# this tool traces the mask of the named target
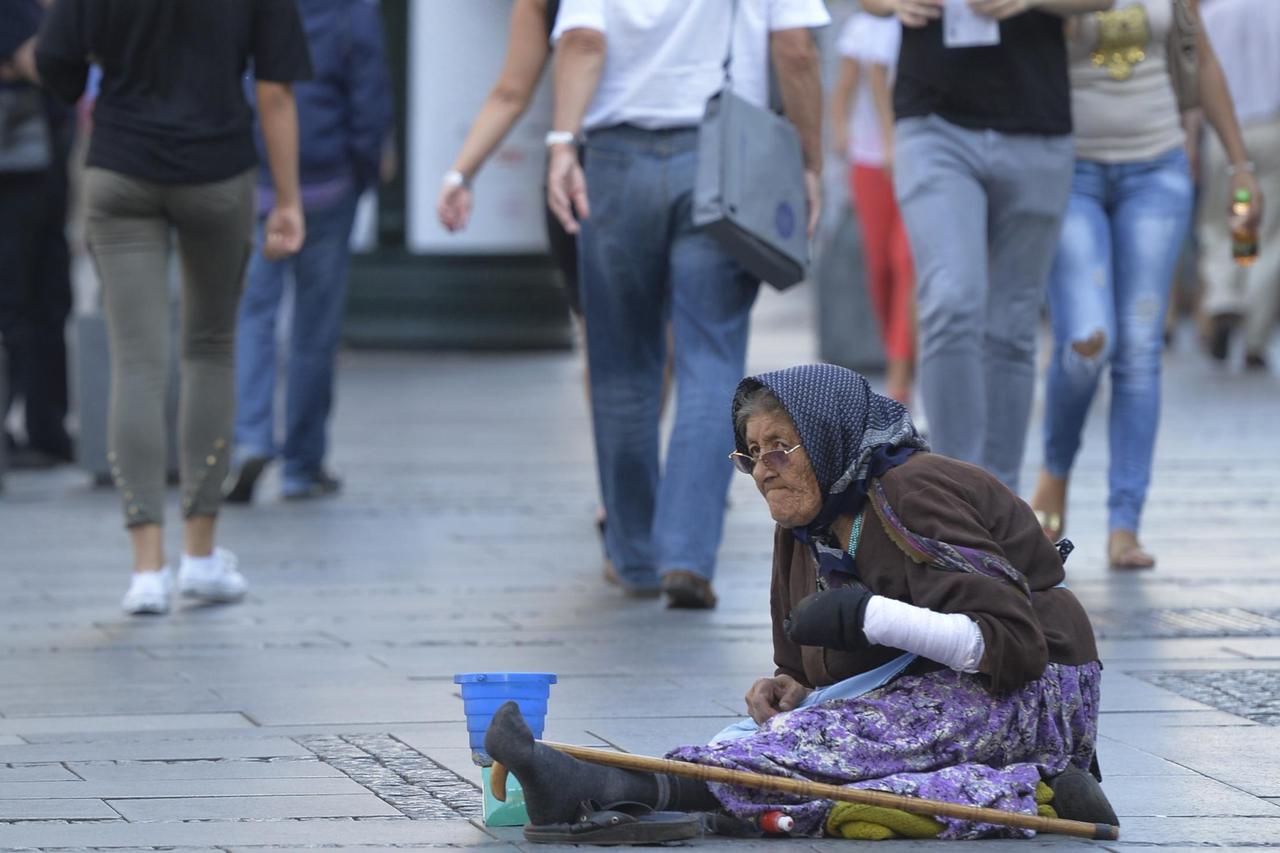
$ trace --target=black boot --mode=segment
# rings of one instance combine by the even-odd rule
[[[485,737],[485,751],[517,777],[523,790],[530,821],[535,825],[570,823],[578,819],[583,803],[592,802],[606,808],[617,803],[638,803],[656,810],[700,811],[717,809],[721,806],[704,783],[672,776],[613,768],[581,761],[535,741],[515,702],[507,702],[494,714]]]

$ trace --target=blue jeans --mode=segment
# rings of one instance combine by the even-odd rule
[[[335,359],[344,311],[350,260],[349,239],[358,199],[353,193],[333,206],[306,213],[307,239],[296,257],[272,263],[257,252],[253,253],[239,310],[236,349],[237,414],[235,427],[236,455],[242,459],[249,456],[276,457],[274,406],[276,378],[276,321],[288,278],[292,279],[294,302],[287,370],[283,486],[285,493],[303,491],[323,465],[327,442],[327,423],[331,408]],[[262,221],[258,224],[258,245],[262,245]]]
[[[1149,484],[1160,405],[1160,377],[1165,315],[1173,273],[1192,210],[1192,187],[1186,158],[1180,147],[1152,160],[1112,165],[1082,160],[1076,163],[1071,196],[1048,289],[1054,341],[1047,379],[1045,415],[1045,469],[1054,476],[1067,477],[1079,449],[1083,425],[1104,368],[1110,367],[1111,399],[1109,414],[1109,529],[1136,531]]]
[[[726,456],[734,448],[729,403],[743,374],[751,308],[759,286],[710,236],[692,226],[691,206],[696,166],[697,129],[650,131],[621,126],[591,133],[584,156],[591,215],[583,224],[579,252],[598,471],[608,520],[605,547],[624,583],[641,589],[656,586],[659,574],[681,568],[711,579],[721,538],[731,466]],[[659,424],[668,324],[674,339],[676,413],[662,472],[659,463]]]

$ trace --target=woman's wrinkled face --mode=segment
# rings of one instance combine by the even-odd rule
[[[786,528],[803,527],[816,517],[822,506],[821,489],[805,449],[802,447],[784,457],[784,461],[775,468],[765,461],[757,462],[752,473],[755,483],[768,504],[771,515],[778,524]],[[745,440],[748,454],[754,457],[776,450],[787,450],[801,443],[798,433],[788,414],[781,412],[763,412],[748,419],[745,430]]]

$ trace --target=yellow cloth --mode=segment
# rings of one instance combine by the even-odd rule
[[[902,837],[917,839],[936,838],[943,828],[942,821],[923,815],[918,815],[891,808],[851,803],[836,803],[828,816],[825,827],[828,835],[856,840],[883,840]],[[1053,790],[1043,782],[1038,782],[1034,793],[1038,815],[1056,819],[1057,815],[1051,804],[1053,796]]]
[[[934,818],[885,807],[848,803],[836,803],[829,814],[826,823],[827,835],[860,840],[880,840],[902,837],[917,839],[935,838],[943,830],[943,824]]]
[[[1037,806],[1037,813],[1039,816],[1056,819],[1058,816],[1055,809],[1051,804],[1053,797],[1053,790],[1044,782],[1042,781],[1037,783],[1035,791],[1035,799]]]

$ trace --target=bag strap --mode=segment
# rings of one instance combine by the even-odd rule
[[[728,36],[725,55],[722,65],[723,77],[722,88],[726,90],[732,89],[731,60],[732,62],[734,36],[736,27],[736,19],[740,0],[731,0],[731,14],[729,20]]]

